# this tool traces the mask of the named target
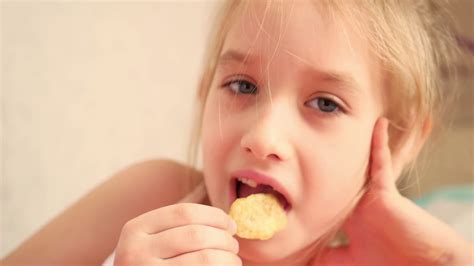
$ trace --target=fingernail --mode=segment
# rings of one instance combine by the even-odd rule
[[[230,235],[234,235],[237,231],[237,225],[233,219],[230,219],[230,220],[228,227],[228,231],[232,234]]]

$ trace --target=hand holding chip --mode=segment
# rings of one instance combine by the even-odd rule
[[[243,265],[237,254],[239,249],[237,240],[231,236],[237,231],[235,224],[224,211],[218,208],[194,203],[180,203],[160,208],[146,213],[131,220],[123,227],[117,247],[114,266],[131,265],[237,265]],[[205,189],[203,185],[192,193],[187,197],[196,197],[196,193],[205,195]],[[198,202],[191,199],[184,199],[183,202]]]
[[[396,158],[392,158],[388,144],[388,122],[384,117],[377,121],[374,130],[372,144],[369,187],[352,214],[348,219],[343,227],[343,231],[348,235],[349,246],[326,249],[316,265],[469,265],[473,262],[474,250],[473,245],[465,240],[447,225],[438,220],[406,198],[399,194],[395,184],[394,166],[400,165],[399,161],[404,155],[399,153]]]

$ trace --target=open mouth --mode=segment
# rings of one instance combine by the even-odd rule
[[[232,201],[237,198],[244,198],[248,196],[253,194],[262,193],[271,194],[275,196],[279,201],[284,210],[288,213],[291,208],[291,205],[286,197],[280,192],[271,185],[269,184],[258,183],[252,179],[241,177],[233,177],[231,183],[231,188],[233,193],[235,197],[233,197]]]

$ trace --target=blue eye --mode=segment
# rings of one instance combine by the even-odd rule
[[[341,107],[336,102],[329,99],[328,98],[318,97],[308,102],[308,105],[313,108],[319,109],[322,113],[329,115],[336,115],[342,112]]]
[[[223,87],[227,87],[231,90],[236,94],[256,94],[257,90],[257,87],[252,83],[242,79],[236,79],[230,81],[223,85]]]

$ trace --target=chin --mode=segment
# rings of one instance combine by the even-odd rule
[[[261,263],[266,263],[282,261],[286,258],[291,254],[292,250],[288,249],[288,242],[281,239],[275,238],[268,240],[263,241],[261,240],[253,240],[238,238],[240,248],[239,249],[239,255],[245,260]]]

